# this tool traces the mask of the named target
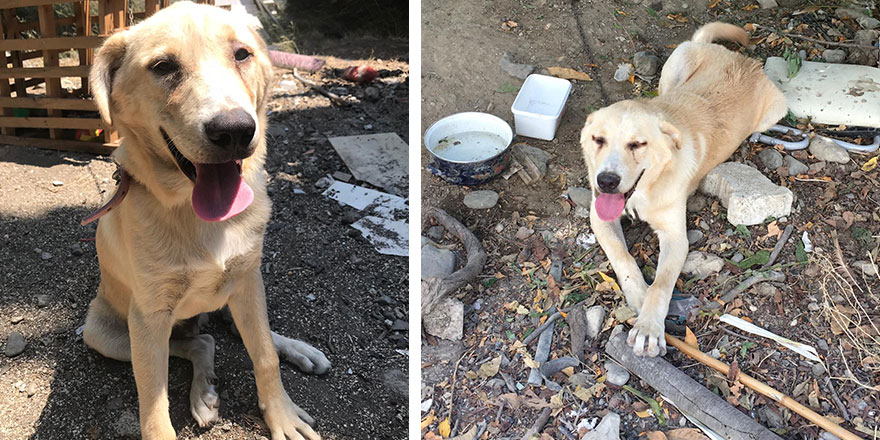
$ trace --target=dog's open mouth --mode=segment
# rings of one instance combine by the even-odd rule
[[[242,160],[233,160],[221,163],[194,163],[187,159],[177,148],[164,129],[159,129],[180,170],[194,183],[192,194],[192,202],[195,213],[202,219],[206,221],[224,221],[240,213],[253,202],[254,194],[249,185],[241,178],[242,168]]]
[[[594,209],[601,220],[607,222],[613,221],[620,217],[625,207],[627,200],[634,192],[644,173],[643,169],[631,188],[625,193],[599,193],[594,202]]]

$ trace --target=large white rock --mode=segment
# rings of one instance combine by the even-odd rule
[[[727,220],[734,225],[753,225],[762,223],[768,216],[781,217],[790,215],[793,201],[793,193],[788,189],[774,184],[759,171],[744,164],[732,162],[725,162],[712,169],[702,181],[699,188],[704,192],[717,197],[727,209]]]
[[[426,332],[434,336],[449,340],[460,340],[463,335],[463,318],[464,306],[462,302],[456,299],[446,298],[436,305],[431,313],[423,316],[423,324]]]

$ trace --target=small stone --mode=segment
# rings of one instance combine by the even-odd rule
[[[606,313],[604,307],[600,305],[595,305],[586,310],[585,319],[586,317],[586,334],[591,339],[595,339],[603,327]]]
[[[698,242],[702,239],[704,235],[702,231],[698,230],[688,230],[687,233],[687,238],[689,245],[692,245]]]
[[[827,49],[823,51],[822,56],[826,62],[831,63],[843,63],[846,58],[847,53],[843,50],[835,49]]]
[[[31,397],[37,393],[39,389],[36,383],[31,383],[27,385],[26,392],[27,397]]]
[[[453,273],[455,268],[456,261],[456,257],[454,253],[447,249],[441,249],[429,244],[422,247],[421,254],[422,263],[421,264],[421,274],[422,280],[426,280],[430,278],[443,278]]]
[[[822,172],[822,171],[825,167],[827,163],[823,161],[818,161],[820,162],[811,163],[813,164],[809,165],[809,169],[808,173],[812,175],[813,174],[818,174]]]
[[[809,172],[809,167],[792,156],[786,155],[784,159],[785,163],[790,175],[797,176],[795,175],[805,174]]]
[[[23,321],[24,320],[24,316],[20,315],[15,315],[17,316],[12,317],[10,321],[13,324],[17,324]]]
[[[315,301],[317,299],[315,295],[311,293],[310,293],[306,295],[306,299],[311,302]]]
[[[584,435],[580,440],[619,440],[619,436],[620,416],[614,412],[610,412],[604,416],[598,426]]]
[[[701,278],[705,278],[710,275],[717,273],[724,267],[724,260],[716,255],[698,251],[692,251],[687,256],[682,272],[689,276],[695,276]]]
[[[73,256],[81,256],[85,253],[84,252],[80,244],[79,243],[75,243],[71,245],[70,251]]]
[[[823,364],[819,362],[816,362],[811,368],[812,374],[817,377],[819,377],[823,376],[826,372],[826,370]]]
[[[515,235],[516,240],[524,240],[530,236],[534,233],[534,230],[524,226],[521,226]]]
[[[459,300],[450,298],[446,298],[436,305],[433,311],[423,316],[423,325],[426,332],[434,336],[449,340],[459,340],[463,337],[464,304]]]
[[[809,142],[809,151],[817,160],[841,163],[848,163],[850,160],[849,154],[846,149],[827,138],[822,136],[817,136]]]
[[[782,154],[778,151],[772,148],[767,148],[758,153],[758,156],[762,163],[769,169],[774,170],[783,165],[783,158]]]
[[[377,298],[376,302],[381,305],[392,305],[393,301],[391,297],[387,295],[383,295],[378,298]]]
[[[445,233],[445,227],[438,225],[430,227],[425,234],[431,239],[438,242],[442,239]]]
[[[592,194],[591,190],[587,188],[573,187],[568,187],[568,194],[570,198],[577,206],[582,207],[589,208],[592,203]]]
[[[608,361],[603,365],[606,372],[606,382],[618,386],[622,386],[627,383],[630,377],[630,373],[624,368],[615,362]]]
[[[37,294],[36,297],[38,307],[45,307],[49,305],[51,301],[52,297],[50,295],[44,294]]]
[[[613,328],[609,337],[609,340],[613,338],[618,334],[622,333],[625,329],[625,328],[622,324],[618,324]]]
[[[706,197],[699,194],[694,194],[688,199],[687,204],[687,212],[698,212],[705,208],[708,205]]]
[[[46,252],[42,252],[41,255],[41,259],[44,260],[49,260],[53,258],[53,255],[50,253]]]
[[[853,48],[849,53],[847,60],[848,63],[875,66],[878,61],[878,57],[877,50],[857,48]],[[854,37],[854,43],[859,46],[874,47],[880,36],[880,31],[873,29],[862,29],[855,32]]]
[[[23,335],[19,332],[11,332],[7,338],[5,353],[7,357],[14,357],[20,354],[25,350],[27,343]]]
[[[364,94],[365,100],[373,102],[380,100],[380,92],[378,88],[370,86],[365,89]]]
[[[520,64],[513,62],[508,54],[504,53],[500,59],[499,64],[501,71],[511,76],[524,80],[533,72],[535,68],[533,65],[525,64]]]
[[[643,76],[652,76],[656,74],[659,66],[659,58],[654,53],[647,51],[640,51],[635,54],[633,58],[633,63],[636,73],[637,73]]]
[[[830,349],[830,348],[827,342],[823,339],[819,339],[816,345],[820,348],[819,349],[827,353]]]
[[[335,171],[332,175],[333,179],[338,180],[336,181],[349,182],[352,178],[353,177],[351,174],[340,171]]]
[[[314,184],[315,187],[321,189],[329,187],[333,183],[332,179],[326,176],[324,176],[317,180]]]
[[[819,440],[840,440],[839,437],[838,437],[831,433],[823,430],[819,436]]]
[[[731,258],[731,261],[735,262],[733,263],[738,263],[742,261],[744,259],[744,255],[740,252],[736,252]]]
[[[408,322],[400,319],[396,319],[398,320],[395,320],[391,328],[392,331],[407,331],[408,329]]]
[[[632,73],[632,66],[628,63],[620,63],[617,68],[613,76],[614,80],[618,82],[623,82],[628,80]]]
[[[759,6],[763,9],[772,9],[778,7],[776,0],[758,0]]]
[[[878,271],[877,267],[868,261],[860,261],[862,260],[853,262],[853,266],[859,269],[865,276],[870,277],[875,277],[878,275]]]
[[[493,207],[497,204],[499,197],[497,192],[490,190],[480,190],[469,192],[464,198],[464,204],[471,209],[488,209]]]
[[[810,302],[807,307],[809,311],[814,312],[819,311],[821,308],[818,303],[814,302]]]

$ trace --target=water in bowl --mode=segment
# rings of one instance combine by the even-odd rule
[[[482,131],[470,131],[447,136],[441,139],[433,150],[434,154],[446,160],[457,162],[475,162],[491,158],[503,151],[508,145],[501,136],[493,133]]]

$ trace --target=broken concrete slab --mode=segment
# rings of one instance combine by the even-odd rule
[[[408,145],[395,133],[381,133],[375,134],[329,138],[330,143],[343,160],[356,179],[367,182],[388,192],[400,196],[405,196],[408,191]]]
[[[426,332],[437,337],[449,340],[460,340],[463,335],[463,322],[464,306],[462,302],[456,299],[450,298],[445,298],[438,303],[431,312],[422,317],[423,325]]]
[[[710,171],[700,184],[700,190],[708,194],[718,197],[727,209],[727,220],[734,225],[753,225],[762,223],[766,218],[772,216],[777,218],[790,215],[793,201],[793,193],[788,189],[774,184],[758,170],[740,163],[727,162],[719,165]]]
[[[790,111],[797,117],[809,118],[814,122],[836,125],[841,124],[872,127],[880,127],[880,69],[873,67],[848,64],[835,64],[804,61],[794,78],[788,78],[788,63],[781,57],[769,57],[764,66],[765,72],[784,94]]]

